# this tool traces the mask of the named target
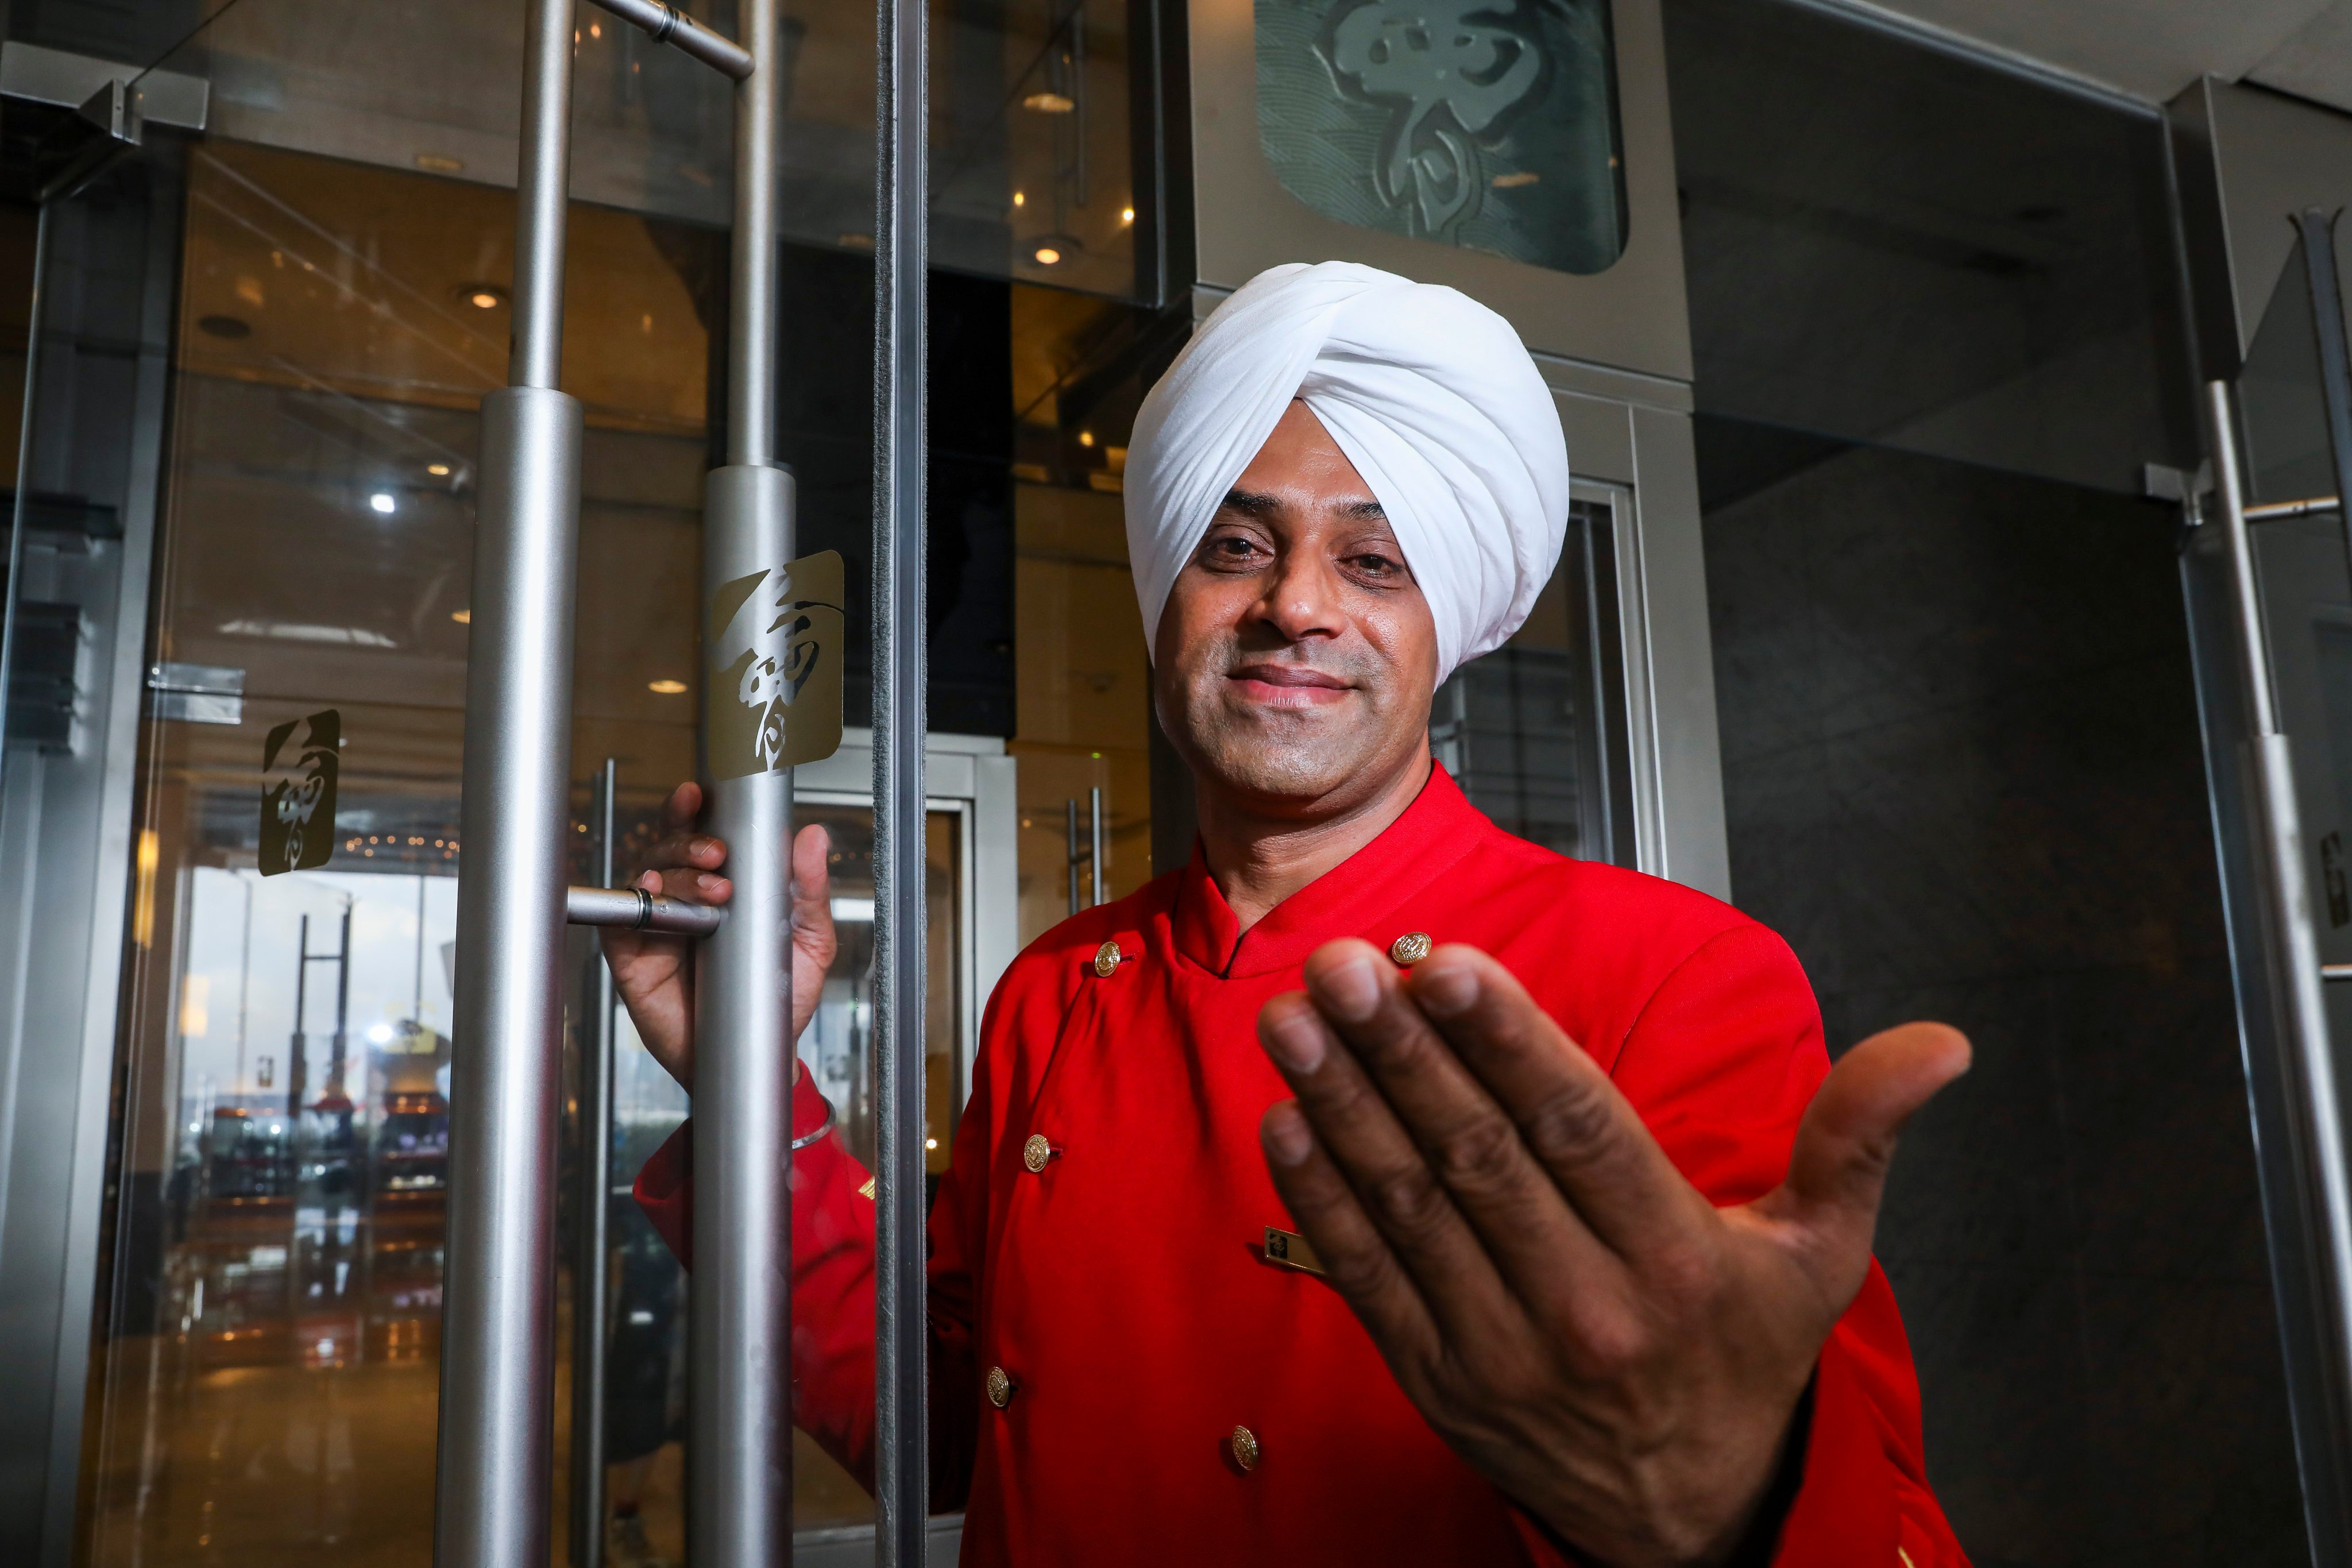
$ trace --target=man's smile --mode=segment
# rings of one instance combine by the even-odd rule
[[[1311,667],[1260,662],[1242,666],[1224,676],[1244,700],[1264,707],[1288,709],[1311,709],[1328,706],[1341,700],[1353,688],[1352,683]]]

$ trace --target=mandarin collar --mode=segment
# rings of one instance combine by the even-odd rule
[[[1404,812],[1377,837],[1335,868],[1283,900],[1245,933],[1208,869],[1197,836],[1190,861],[1179,875],[1171,922],[1180,954],[1220,977],[1236,978],[1293,968],[1326,942],[1358,933],[1420,891],[1465,855],[1487,823],[1441,763],[1433,762],[1428,781]]]

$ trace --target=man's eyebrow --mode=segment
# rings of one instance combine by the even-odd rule
[[[1336,509],[1339,516],[1352,521],[1386,521],[1386,515],[1383,506],[1376,500],[1364,500],[1345,504]]]
[[[1252,519],[1263,521],[1275,517],[1280,511],[1280,501],[1272,495],[1234,489],[1229,490],[1220,504],[1219,510],[1234,510]]]

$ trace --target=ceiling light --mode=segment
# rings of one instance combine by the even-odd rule
[[[1049,245],[1040,245],[1033,251],[1034,258],[1039,265],[1050,267],[1058,264],[1062,258],[1062,254],[1058,249]]]
[[[461,302],[477,309],[486,310],[495,310],[508,303],[510,297],[509,289],[494,282],[483,281],[468,281],[458,284],[454,292]]]
[[[446,478],[451,472],[451,467],[445,463],[435,463],[427,466],[427,474],[436,478]]]
[[[1051,91],[1042,91],[1025,96],[1022,101],[1024,108],[1040,113],[1061,114],[1072,112],[1076,106],[1074,100],[1067,96]]]
[[[925,1146],[927,1150],[936,1150],[938,1146],[938,1141],[935,1137],[926,1138]]]
[[[1095,444],[1095,438],[1093,433],[1089,430],[1082,430],[1078,438],[1081,447],[1091,448]]]
[[[451,613],[450,618],[458,625],[470,625],[470,609],[458,609]]]
[[[673,679],[660,679],[649,682],[648,689],[657,694],[666,695],[675,695],[686,693],[689,689],[686,683]]]
[[[1013,205],[1017,208],[1025,205],[1025,195],[1018,190],[1013,194],[1012,200]]]
[[[1121,218],[1122,224],[1130,224],[1134,221],[1135,210],[1132,206],[1122,208]]]
[[[396,500],[392,493],[384,491],[379,491],[370,495],[369,503],[373,510],[382,515],[390,515],[395,511]]]

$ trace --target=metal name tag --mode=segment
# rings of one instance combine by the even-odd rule
[[[845,566],[839,552],[828,551],[734,579],[716,591],[709,612],[708,758],[713,778],[730,779],[775,771],[832,756],[842,742],[845,616]]]
[[[1314,1247],[1303,1236],[1267,1226],[1265,1229],[1265,1254],[1269,1262],[1320,1276],[1326,1272]]]

